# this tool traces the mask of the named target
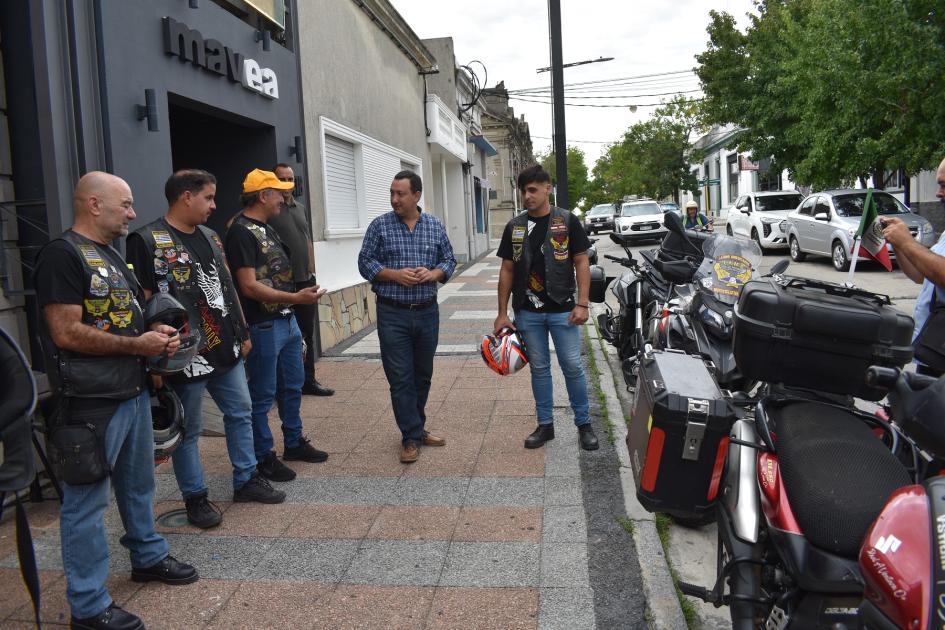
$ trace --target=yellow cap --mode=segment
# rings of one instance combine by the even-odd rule
[[[255,169],[245,177],[243,184],[243,193],[252,193],[266,189],[289,190],[294,189],[294,183],[280,181],[273,172]]]

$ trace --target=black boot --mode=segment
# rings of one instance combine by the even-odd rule
[[[140,618],[133,614],[125,611],[113,602],[101,613],[95,617],[80,619],[73,616],[70,621],[70,628],[74,630],[143,630],[145,626]]]
[[[579,440],[581,448],[585,450],[597,450],[599,447],[598,439],[590,423],[588,423],[578,427],[579,431]]]
[[[524,443],[525,449],[534,449],[542,447],[546,442],[554,439],[554,428],[552,424],[544,425],[539,424],[535,431],[526,438]]]

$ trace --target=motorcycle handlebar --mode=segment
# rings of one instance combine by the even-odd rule
[[[866,375],[866,382],[869,386],[890,391],[899,386],[912,391],[921,390],[938,381],[935,377],[905,371],[895,368],[876,366],[869,366]]]

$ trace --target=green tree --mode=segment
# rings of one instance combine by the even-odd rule
[[[585,153],[580,149],[573,146],[567,146],[567,177],[568,197],[572,207],[577,207],[579,201],[583,198],[588,181],[588,168],[585,161]],[[546,154],[540,154],[535,157],[545,170],[551,174],[552,184],[557,186],[556,165],[555,155],[553,150]]]
[[[772,157],[777,166],[787,168],[796,182],[818,188],[842,185],[873,174],[876,185],[881,187],[883,170],[904,169],[908,175],[935,166],[945,151],[945,139],[940,132],[945,124],[945,76],[945,17],[940,0],[761,0],[746,32],[740,32],[730,14],[711,12],[708,47],[698,58],[698,73],[705,93],[702,109],[704,123],[736,126],[744,130],[738,139],[739,149],[750,151],[755,159]]]
[[[698,108],[693,100],[678,97],[657,110],[651,118],[630,127],[619,142],[609,146],[592,171],[594,188],[609,201],[617,200],[627,195],[642,195],[655,198],[676,197],[679,189],[693,190],[697,188],[695,178],[690,171],[690,161],[701,159],[692,153],[690,136],[700,125]]]

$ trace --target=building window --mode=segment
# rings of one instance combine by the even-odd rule
[[[733,153],[727,157],[728,169],[728,199],[730,204],[738,196],[739,182],[739,172],[738,153]]]
[[[890,171],[885,171],[884,178],[883,188],[889,190],[900,190],[904,189],[905,181],[904,172],[900,169]]]
[[[326,227],[325,234],[327,238],[362,235],[371,220],[390,210],[390,184],[395,174],[402,170],[422,171],[422,161],[418,158],[359,132],[322,117],[320,121],[322,134]]]

